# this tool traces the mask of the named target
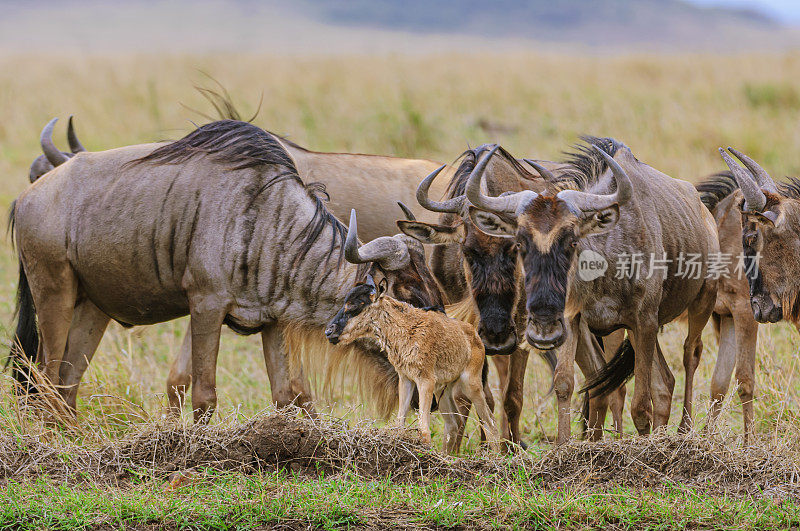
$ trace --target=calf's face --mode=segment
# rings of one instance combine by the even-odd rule
[[[349,341],[347,326],[352,319],[360,314],[371,304],[376,300],[377,294],[375,285],[371,276],[369,276],[366,282],[357,284],[348,292],[343,305],[327,326],[325,330],[325,335],[329,342],[335,345],[342,340]]]

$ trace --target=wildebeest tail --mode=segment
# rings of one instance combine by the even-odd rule
[[[635,353],[629,338],[626,338],[613,357],[605,366],[592,377],[587,380],[582,388],[579,392],[586,394],[586,398],[593,398],[606,395],[623,385],[632,377],[634,370],[634,365]]]
[[[15,338],[8,358],[6,362],[6,367],[11,364],[14,377],[23,389],[27,392],[31,392],[34,388],[30,372],[30,365],[36,361],[39,343],[39,335],[33,298],[23,266],[20,260],[19,267],[19,279],[17,293],[17,303],[16,307],[17,323]]]

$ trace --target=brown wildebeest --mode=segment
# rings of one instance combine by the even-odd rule
[[[440,213],[439,224],[416,221],[397,222],[403,232],[425,243],[437,245],[430,260],[434,276],[447,279],[446,286],[466,285],[466,295],[461,295],[470,312],[448,310],[452,314],[464,318],[465,313],[478,314],[472,316],[489,354],[511,354],[507,382],[504,389],[504,407],[507,419],[503,424],[503,436],[520,444],[519,421],[523,404],[523,386],[528,356],[527,345],[518,345],[517,336],[525,330],[525,301],[520,295],[524,286],[516,245],[510,239],[489,235],[476,229],[468,214],[469,205],[464,191],[470,176],[476,171],[483,171],[487,193],[494,196],[524,190],[543,191],[549,183],[530,173],[525,166],[500,146],[484,145],[464,152],[464,159],[448,185],[447,198],[442,201],[431,200],[429,189],[439,175],[439,171],[433,172],[424,179],[417,189],[417,201],[429,210]],[[595,337],[585,334],[576,357],[583,373],[592,376],[603,364],[596,355],[601,349]],[[585,416],[591,428],[591,438],[600,438],[607,399],[599,396]],[[611,395],[616,428],[621,432],[623,395],[621,390]],[[622,341],[623,331],[619,331],[606,340],[612,354]],[[552,351],[545,351],[545,357],[553,370],[556,361]],[[573,168],[568,164],[545,162],[555,170]],[[495,214],[482,213],[483,223],[494,223]],[[477,167],[483,155],[483,166]],[[496,362],[504,359],[494,355]]]
[[[751,439],[753,432],[753,402],[755,378],[755,361],[758,327],[751,308],[748,275],[758,271],[747,271],[742,242],[743,217],[740,208],[742,197],[732,173],[724,172],[712,176],[696,186],[704,203],[716,220],[721,254],[731,257],[730,274],[722,275],[719,280],[717,298],[713,318],[718,344],[718,352],[711,384],[710,396],[712,403],[708,425],[713,425],[718,417],[735,367],[739,396],[742,404],[745,445]],[[766,306],[762,303],[757,303],[759,310]]]
[[[62,385],[73,407],[78,385],[110,318],[126,325],[150,324],[189,314],[191,318],[193,402],[196,419],[213,410],[216,403],[215,370],[221,324],[243,333],[261,332],[266,351],[281,340],[280,326],[321,330],[340,304],[346,292],[365,269],[342,261],[345,229],[318,198],[319,187],[302,183],[290,157],[272,135],[247,123],[225,120],[208,124],[174,143],[132,146],[98,153],[80,153],[36,182],[17,198],[12,217],[20,263],[18,339],[25,354],[37,359],[49,379]],[[362,259],[376,262],[391,281],[396,270],[404,272],[413,266],[407,244],[399,238],[385,237],[372,241],[357,251]],[[381,377],[366,381],[380,395]],[[417,304],[425,306],[443,303],[430,298]],[[17,377],[24,379],[24,370],[17,367]]]
[[[485,195],[481,190],[481,174],[471,175],[465,192],[472,205],[470,215],[476,226],[485,232],[514,239],[524,263],[528,319],[526,339],[537,348],[559,348],[554,385],[559,409],[558,442],[563,444],[570,436],[570,405],[574,382],[574,360],[581,321],[594,333],[604,335],[623,327],[630,331],[633,348],[622,348],[591,385],[607,382],[628,371],[632,356],[635,379],[631,416],[640,435],[668,422],[673,380],[665,361],[653,365],[653,358],[662,359],[657,350],[657,330],[689,308],[689,331],[684,347],[687,388],[681,425],[685,430],[691,422],[692,379],[702,350],[701,332],[712,312],[716,293],[716,280],[706,277],[709,256],[719,251],[714,221],[691,184],[671,178],[638,161],[626,146],[612,139],[584,137],[594,155],[588,172],[580,169],[584,177],[575,189],[563,190],[555,194],[524,191],[498,197]],[[642,265],[643,274],[618,275],[606,274],[587,281],[578,276],[577,261],[580,255],[607,260],[624,256],[653,256],[664,262]],[[677,262],[684,253],[701,256],[701,278],[680,278]],[[488,211],[513,217],[510,222],[498,217],[486,224],[479,212]]]
[[[455,435],[459,430],[460,416],[454,397],[454,392],[467,397],[475,405],[483,430],[493,451],[499,450],[499,439],[492,415],[483,393],[482,376],[485,360],[483,342],[471,324],[449,318],[441,311],[433,311],[416,308],[386,295],[387,283],[383,281],[376,287],[373,281],[360,286],[358,295],[351,298],[334,317],[326,330],[326,335],[332,344],[348,344],[361,339],[377,341],[386,352],[388,359],[399,374],[397,424],[403,426],[409,413],[414,387],[419,390],[419,427],[423,440],[429,443],[431,439],[429,419],[433,397],[437,395],[445,423],[445,451],[455,455],[460,446]]]

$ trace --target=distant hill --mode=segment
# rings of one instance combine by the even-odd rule
[[[742,37],[765,36],[781,27],[779,22],[756,10],[698,6],[678,0],[383,0],[329,0],[305,3],[308,12],[325,22],[354,27],[369,27],[425,33],[431,32],[475,35],[487,37],[522,38],[540,41],[579,43],[589,45],[619,45],[638,43],[693,45],[735,38],[737,33]]]

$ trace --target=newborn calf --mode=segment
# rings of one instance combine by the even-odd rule
[[[363,293],[348,300],[325,330],[330,342],[348,344],[364,338],[376,341],[385,352],[399,375],[399,405],[397,419],[398,425],[403,426],[410,409],[415,383],[419,393],[419,429],[424,441],[430,442],[430,410],[434,392],[439,398],[440,410],[444,417],[446,438],[443,450],[453,454],[457,453],[455,427],[457,411],[453,393],[457,389],[475,405],[481,423],[492,450],[499,451],[499,440],[496,428],[484,395],[481,375],[484,362],[484,346],[474,328],[469,324],[449,318],[443,313],[416,308],[385,295],[386,284],[384,279],[377,288],[372,282],[363,285]]]

